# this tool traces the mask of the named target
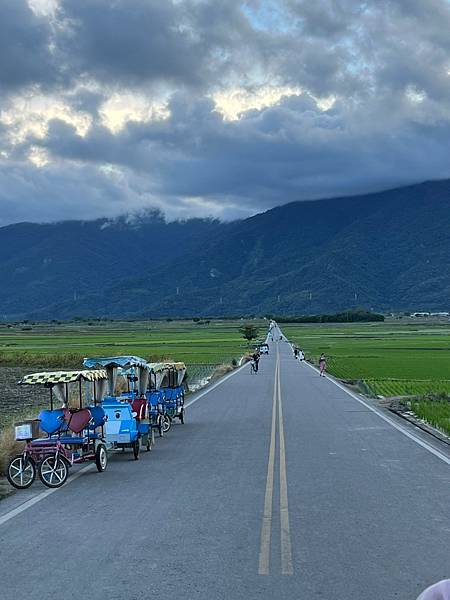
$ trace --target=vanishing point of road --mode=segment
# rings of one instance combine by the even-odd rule
[[[259,374],[251,374],[248,365],[190,399],[186,425],[174,425],[170,432],[136,462],[129,452],[113,455],[105,472],[99,475],[92,466],[72,470],[68,483],[56,492],[36,484],[0,502],[0,600],[79,600],[136,600],[158,598],[165,600],[361,600],[414,600],[427,585],[450,575],[450,449],[341,387],[330,378],[321,378],[309,364],[296,362],[287,341],[270,343],[270,355],[261,357]]]

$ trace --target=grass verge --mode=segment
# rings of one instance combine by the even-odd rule
[[[450,435],[450,400],[434,399],[417,399],[408,403],[413,413],[419,418],[448,435]]]

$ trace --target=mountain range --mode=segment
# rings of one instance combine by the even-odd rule
[[[47,224],[21,223],[0,228],[0,318],[64,319],[78,316],[101,317],[153,317],[242,315],[271,313],[294,314],[337,311],[359,306],[381,311],[402,310],[448,310],[450,303],[450,179],[425,183],[366,195],[289,203],[247,219],[226,223],[207,219],[167,222],[157,212],[116,220],[74,221]]]

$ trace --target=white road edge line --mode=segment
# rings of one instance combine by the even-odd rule
[[[53,493],[65,487],[74,481],[84,473],[92,469],[95,465],[91,464],[80,470],[68,479],[66,483],[60,488],[54,488],[46,490],[29,499],[22,504],[1,516],[0,517],[0,526],[33,506]],[[201,398],[216,388],[245,367],[247,363],[246,363],[240,367],[239,367],[229,374],[222,378],[216,383],[209,387],[184,406],[188,407],[190,406]]]
[[[349,390],[344,386],[328,375],[324,377],[341,389],[347,394],[371,411],[404,435],[429,452],[450,466],[450,458],[406,429],[384,414],[378,409],[369,404],[357,395]],[[318,373],[318,369],[309,363],[305,361],[306,365]]]
[[[14,517],[20,514],[33,506],[53,493],[67,486],[74,481],[83,474],[88,471],[93,469],[94,465],[91,464],[81,469],[67,480],[65,484],[59,488],[52,488],[45,491],[33,497],[19,506],[0,517],[0,526],[2,525]]]

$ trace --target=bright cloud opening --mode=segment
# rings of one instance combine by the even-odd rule
[[[300,96],[302,92],[301,88],[285,86],[264,86],[251,90],[247,90],[243,88],[238,88],[217,93],[211,96],[215,104],[215,110],[221,114],[226,121],[235,121],[240,119],[244,113],[253,110],[262,110],[266,108],[274,106],[280,102],[283,98],[293,96]]]
[[[37,15],[50,17],[54,15],[58,7],[58,0],[28,0],[28,4],[32,11]]]
[[[153,120],[161,120],[166,119],[171,115],[166,102],[153,102],[143,96],[130,93],[113,93],[101,107],[100,113],[102,124],[112,132],[117,133],[125,127],[127,123],[131,121],[138,122],[147,122]]]
[[[78,135],[84,138],[92,122],[91,116],[86,113],[76,111],[61,98],[30,93],[30,94],[13,98],[8,109],[0,111],[0,123],[7,126],[9,141],[14,145],[24,142],[29,136],[42,139],[47,135],[49,122],[53,119],[58,119],[74,127]]]

